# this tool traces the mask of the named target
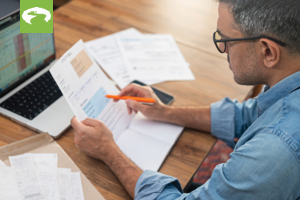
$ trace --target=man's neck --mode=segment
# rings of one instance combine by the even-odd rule
[[[270,75],[266,84],[267,85],[270,87],[272,87],[279,82],[289,76],[299,71],[300,71],[300,56],[288,56],[287,58],[283,60],[275,67],[269,70],[269,73]]]

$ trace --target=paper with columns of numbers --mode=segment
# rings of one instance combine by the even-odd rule
[[[170,80],[194,80],[195,78],[192,72],[189,67],[189,63],[186,62],[172,35],[166,34],[146,34],[138,36],[119,36],[117,40],[123,56],[129,74],[132,79],[145,80],[161,80],[165,81]]]
[[[131,28],[107,36],[86,42],[85,44],[88,50],[94,58],[102,68],[116,83],[121,89],[126,86],[134,80],[129,75],[122,55],[120,49],[116,40],[118,36],[127,37],[139,36],[142,35],[139,31],[133,28]],[[157,83],[162,82],[162,80],[147,80],[137,79],[149,85]]]
[[[22,200],[22,199],[15,176],[14,172],[12,168],[7,166],[3,163],[4,164],[0,164],[0,199],[3,200]]]
[[[42,153],[44,154],[32,154],[33,156],[33,158],[37,167],[49,167],[56,168],[57,166],[58,161],[57,154],[53,153],[46,153],[48,154]]]
[[[58,160],[57,153],[39,153],[37,154],[28,153],[15,156],[10,156],[9,159],[12,167],[8,167],[0,166],[0,179],[9,183],[4,188],[10,191],[6,191],[4,196],[1,195],[5,192],[0,190],[0,199],[7,197],[2,200],[18,200],[17,195],[19,191],[23,199],[32,200],[39,200],[43,199],[50,200],[62,200],[60,199],[69,200],[84,200],[83,191],[79,172],[71,172],[71,169],[67,168],[57,168]],[[12,176],[10,176],[9,169],[12,171]],[[6,173],[6,176],[2,176],[3,173]]]
[[[47,198],[44,190],[37,176],[36,171],[36,165],[33,157],[32,154],[21,154],[23,155],[13,156],[9,157],[10,163],[15,175],[16,181],[20,192],[23,199],[34,200],[47,200]]]
[[[116,95],[120,92],[107,77],[88,54],[85,48],[84,43],[80,40],[60,58],[50,70],[52,75],[70,106],[77,118],[81,121],[87,118],[87,117],[102,120],[112,132],[115,140],[119,137],[122,132],[126,129],[133,116],[129,116],[127,113],[127,109],[124,102],[120,101],[115,104],[112,100],[105,97],[106,94],[111,94]]]
[[[122,56],[115,37],[118,35],[129,36],[139,35],[142,33],[133,28],[132,28],[113,34],[87,42],[85,44],[88,50],[98,63],[106,72],[117,84],[120,88],[124,88],[126,86],[132,81],[128,73]]]
[[[0,200],[16,200],[23,199],[30,200],[34,199],[37,195],[29,195],[24,198],[21,197],[20,191],[18,185],[23,185],[22,188],[28,183],[33,183],[35,186],[36,178],[30,181],[18,182],[15,176],[14,171],[18,173],[25,170],[24,166],[31,166],[36,169],[35,173],[46,194],[47,200],[62,200],[60,192],[64,192],[63,196],[68,198],[64,198],[64,200],[104,199],[97,189],[92,184],[63,150],[53,139],[48,133],[42,133],[31,137],[0,147],[0,159],[4,162],[6,166],[0,165]],[[26,156],[31,154],[34,157],[39,158],[34,161],[36,166],[28,163],[28,162],[32,163],[32,159],[27,159],[25,160],[23,156],[18,156],[22,154]],[[69,178],[68,185],[63,185],[65,182],[65,177],[60,177],[57,175],[61,172],[68,173]],[[9,161],[13,157],[15,168],[10,167],[12,163]],[[51,158],[46,163],[44,158]],[[22,179],[24,179],[30,174],[26,174]],[[64,187],[62,191],[59,190]],[[56,167],[50,167],[52,166],[58,166]],[[64,178],[61,181],[60,178]]]

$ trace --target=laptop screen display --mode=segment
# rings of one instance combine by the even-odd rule
[[[46,67],[44,65],[55,58],[55,51],[53,33],[20,33],[20,16],[18,11],[10,16],[0,20],[0,95],[7,89],[14,85],[19,81],[29,76],[35,72],[40,68]]]

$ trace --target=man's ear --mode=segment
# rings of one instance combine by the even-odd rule
[[[279,44],[278,44],[275,42],[268,39],[263,38],[259,40],[261,52],[262,54],[264,64],[267,68],[271,68],[277,65],[280,59],[281,53],[281,49],[279,48]]]

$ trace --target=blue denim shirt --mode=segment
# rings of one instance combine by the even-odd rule
[[[230,155],[230,159],[225,163],[217,165],[214,170],[210,179],[203,185],[190,193],[183,193],[182,189],[177,179],[157,172],[149,171],[145,171],[139,178],[135,188],[135,199],[162,199],[166,200],[185,199],[189,200],[194,199],[221,199],[236,200],[259,199],[264,200],[268,199],[275,200],[294,200],[300,197],[300,71],[281,81],[271,88],[266,88],[265,92],[260,94],[256,99],[251,99],[243,103],[239,103],[226,98],[221,101],[211,105],[211,131],[214,136],[221,139],[234,148],[234,150]],[[235,145],[233,138],[241,138]]]

